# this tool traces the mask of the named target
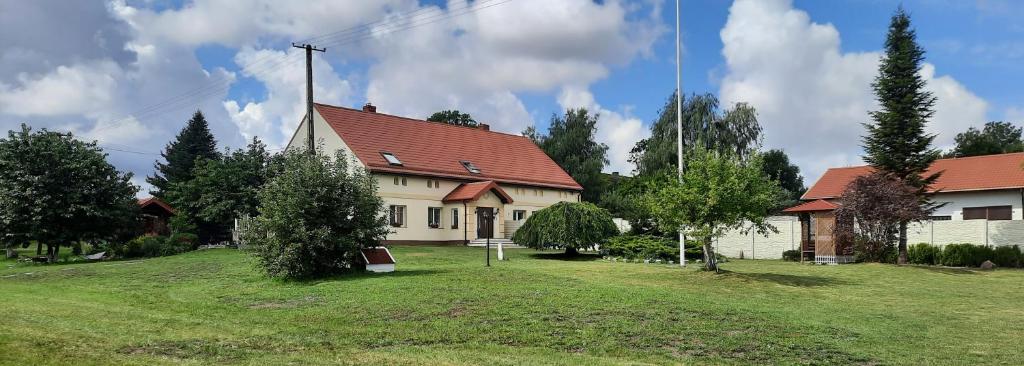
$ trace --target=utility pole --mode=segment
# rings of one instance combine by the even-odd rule
[[[676,0],[676,75],[676,84],[677,88],[676,97],[677,106],[676,110],[677,118],[677,158],[678,180],[682,183],[683,173],[683,146],[682,119],[682,109],[681,70],[681,48],[680,35],[681,31],[680,26],[680,1]],[[678,232],[679,236],[679,247],[680,267],[686,267],[685,250],[685,235],[681,227]]]
[[[317,48],[309,44],[300,44],[292,43],[292,47],[304,49],[306,53],[306,57],[307,101],[307,112],[306,116],[307,128],[307,145],[310,153],[314,153],[315,151],[313,108],[313,91],[312,68],[312,51],[325,52],[327,48]]]

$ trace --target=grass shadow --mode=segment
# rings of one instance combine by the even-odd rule
[[[978,274],[976,270],[965,268],[948,267],[934,266],[926,266],[922,265],[920,266],[912,266],[916,268],[929,271],[942,274],[953,275],[976,275]]]
[[[746,280],[764,282],[769,282],[785,286],[798,287],[817,287],[848,284],[846,281],[833,278],[818,276],[801,275],[770,273],[741,273],[722,270],[722,274]]]
[[[563,252],[558,253],[532,253],[527,255],[533,259],[546,260],[577,261],[593,261],[602,259],[600,254],[593,254],[581,253],[574,255],[567,255]]]
[[[283,283],[306,285],[315,285],[327,282],[339,282],[359,280],[371,278],[396,278],[431,275],[445,273],[450,271],[444,270],[427,269],[423,270],[404,270],[398,269],[394,272],[384,273],[362,272],[354,272],[344,273],[326,277],[302,279],[280,279]]]

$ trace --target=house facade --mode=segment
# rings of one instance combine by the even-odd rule
[[[384,201],[392,231],[384,244],[465,244],[487,238],[508,239],[523,222],[536,211],[561,201],[579,201],[582,187],[526,137],[490,131],[487,125],[476,127],[457,126],[377,113],[375,106],[367,105],[360,110],[315,103],[314,112],[314,138],[326,152],[343,151],[355,166],[366,168],[377,181],[379,195]],[[307,148],[307,123],[304,119],[288,144],[288,148]]]
[[[910,225],[908,229],[908,243],[928,243],[936,245],[965,242],[983,245],[1012,245],[1024,242],[1024,153],[1004,154],[936,160],[925,174],[942,173],[929,190],[935,202],[942,204],[928,220]],[[869,174],[874,170],[868,166],[830,168],[801,198],[804,202],[783,212],[793,216],[773,218],[773,222],[782,234],[765,236],[732,233],[720,239],[719,244],[726,255],[766,258],[780,258],[782,250],[799,249],[805,259],[821,263],[842,263],[852,261],[852,245],[831,236],[836,223],[833,212],[839,205],[838,199],[856,177]],[[771,249],[757,243],[772,243]]]

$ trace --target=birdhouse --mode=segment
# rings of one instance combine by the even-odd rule
[[[395,260],[387,248],[381,247],[376,248],[366,248],[361,250],[362,256],[366,264],[366,271],[381,273],[390,272],[394,272],[395,268]]]

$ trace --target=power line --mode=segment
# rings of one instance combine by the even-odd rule
[[[334,39],[323,43],[324,46],[336,46],[350,44],[376,36],[384,35],[415,28],[507,3],[513,0],[482,0],[466,5],[410,22],[404,25],[388,24],[390,20],[386,17],[381,20],[310,38],[309,40],[324,39]],[[234,79],[222,76],[208,84],[192,89],[186,92],[131,113],[127,117],[114,121],[109,125],[93,129],[92,133],[118,127],[133,119],[137,120],[154,115],[161,111],[173,110],[221,93],[230,89]],[[279,67],[302,53],[285,51],[285,57],[278,57],[274,54],[269,54],[258,58],[242,69],[241,72],[251,77],[257,78],[280,70]],[[431,8],[425,8],[403,15],[405,19],[431,10]],[[371,27],[375,24],[385,25],[383,30],[374,31]]]

